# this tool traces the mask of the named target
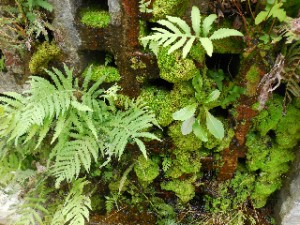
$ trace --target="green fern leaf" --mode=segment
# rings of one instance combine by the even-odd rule
[[[202,29],[202,33],[204,37],[207,37],[212,27],[213,22],[217,19],[217,15],[213,14],[210,15],[204,19]]]
[[[205,50],[207,54],[207,55],[211,57],[213,52],[213,46],[212,41],[208,38],[200,38],[200,42],[203,47]]]
[[[175,34],[180,35],[183,33],[171,22],[167,20],[160,20],[156,22],[164,26],[165,26]],[[161,28],[161,32],[163,30],[163,34],[165,32],[169,32],[167,30],[162,29]]]
[[[199,8],[195,6],[192,7],[191,15],[192,27],[194,31],[196,36],[199,37],[200,37],[201,25],[201,16]]]
[[[225,28],[221,28],[217,30],[210,36],[210,40],[214,40],[226,38],[232,36],[242,36],[244,35],[240,32],[234,29]]]
[[[186,57],[190,50],[196,38],[197,37],[191,37],[191,39],[187,41],[187,42],[184,47],[182,53],[183,58],[187,58]]]
[[[178,26],[185,34],[190,35],[191,35],[191,30],[188,24],[183,20],[177,17],[167,16],[167,19],[171,22],[178,25]],[[173,32],[176,33],[178,32]],[[180,31],[179,33],[181,33]]]
[[[180,48],[186,43],[187,39],[187,37],[182,37],[178,42],[171,46],[172,47],[168,50],[168,54],[169,54]]]

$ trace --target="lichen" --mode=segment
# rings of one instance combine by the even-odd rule
[[[187,58],[185,59],[182,58],[182,54],[180,51],[176,51],[171,54],[168,54],[168,49],[170,48],[161,48],[158,54],[158,66],[160,70],[160,77],[165,80],[172,83],[177,83],[190,80],[198,74],[199,74],[199,70],[196,67],[193,61],[193,60]]]
[[[117,68],[111,66],[99,65],[89,65],[85,70],[83,73],[83,76],[86,76],[87,73],[90,67],[91,67],[92,77],[91,75],[91,80],[96,81],[100,79],[101,77],[106,76],[104,82],[107,83],[116,82],[120,81],[121,77],[119,72]]]
[[[169,181],[165,183],[161,183],[161,188],[164,190],[171,191],[175,192],[176,196],[184,203],[186,203],[192,199],[195,195],[195,188],[191,182],[178,180],[177,179],[175,180]]]
[[[165,18],[167,15],[172,16],[177,16],[179,17],[183,15],[187,8],[189,1],[190,0],[155,0],[153,4],[153,20],[155,21],[159,19]]]
[[[94,28],[103,28],[108,26],[110,22],[110,16],[108,12],[103,10],[93,9],[91,10],[83,10],[81,13],[81,23],[82,23],[87,26]]]
[[[49,62],[59,57],[61,53],[61,51],[59,47],[53,43],[45,42],[41,43],[43,44],[38,45],[35,51],[30,60],[29,65],[29,69],[32,74],[37,74],[43,72],[43,70],[48,68],[48,66]]]
[[[137,161],[134,167],[134,170],[140,182],[141,182],[145,185],[147,185],[151,183],[159,174],[159,167],[157,163],[150,159],[147,159],[143,156],[139,156]]]

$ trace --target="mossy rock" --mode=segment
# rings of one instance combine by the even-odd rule
[[[84,9],[86,10],[82,10],[81,15],[81,23],[82,23],[87,26],[94,28],[103,28],[108,26],[110,22],[110,17],[109,12],[103,10],[99,10],[95,9],[90,10]]]
[[[38,45],[30,60],[29,65],[29,69],[32,74],[38,74],[43,72],[43,70],[48,68],[48,66],[49,62],[59,57],[61,53],[61,51],[59,47],[53,43],[45,42],[41,43],[43,44]]]
[[[91,71],[92,75],[91,76],[91,80],[96,81],[98,81],[101,77],[105,76],[105,78],[104,82],[107,83],[117,82],[120,81],[121,77],[119,72],[117,68],[109,66],[101,65],[91,65],[87,67],[83,73],[83,76],[86,76],[87,73],[90,67],[91,67]]]
[[[165,80],[171,83],[178,83],[190,80],[198,74],[200,73],[198,69],[196,67],[192,59],[185,58],[183,60],[181,51],[176,51],[170,54],[168,54],[168,49],[170,48],[161,48],[158,54],[158,66],[160,70],[160,77]]]

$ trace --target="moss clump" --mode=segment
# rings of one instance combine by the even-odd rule
[[[168,133],[172,140],[178,149],[189,151],[194,151],[201,148],[202,142],[192,133],[191,133],[187,135],[183,135],[181,131],[181,122],[176,122],[170,126],[169,127]]]
[[[159,19],[165,18],[167,15],[171,16],[175,16],[180,17],[184,14],[187,8],[189,1],[190,0],[155,0],[153,4],[153,15],[154,19],[153,20],[155,21]]]
[[[83,10],[81,13],[81,23],[82,23],[87,26],[94,28],[103,28],[108,26],[110,22],[110,16],[108,12],[103,10],[98,10],[95,9],[91,10]]]
[[[172,114],[183,107],[196,101],[193,96],[194,92],[193,88],[190,83],[184,82],[175,85],[173,91],[168,91],[164,89],[160,89],[156,87],[151,86],[149,87],[143,88],[139,97],[142,101],[146,102],[149,107],[155,112],[157,120],[160,125],[164,127],[170,125],[173,120]]]
[[[43,43],[38,46],[37,46],[36,50],[32,56],[30,61],[29,64],[29,69],[32,74],[35,74],[43,72],[43,70],[48,68],[48,65],[50,61],[56,59],[60,56],[61,52],[60,48],[56,45],[54,43],[44,42]]]
[[[172,166],[168,169],[166,173],[166,177],[178,178],[184,174],[191,174],[191,173],[195,174],[199,172],[201,167],[200,158],[200,152],[198,151],[188,151],[188,152],[180,150],[181,149],[177,149],[172,152],[175,156],[175,159],[172,160]]]
[[[172,112],[173,114],[176,110],[177,109],[172,106],[172,103],[169,92],[165,90],[156,88],[157,87],[149,87],[142,89],[139,99],[142,99],[142,101],[146,102],[149,107],[154,111],[158,122],[162,127],[167,126],[173,121],[172,116]]]
[[[120,81],[121,77],[119,72],[117,68],[109,66],[100,65],[90,65],[90,66],[87,67],[83,73],[83,76],[86,76],[87,72],[90,67],[91,66],[91,71],[92,73],[91,80],[96,81],[100,79],[101,77],[106,76],[104,82],[107,83],[116,82]]]
[[[181,55],[182,55],[180,51],[176,51],[169,55],[168,52],[168,48],[161,48],[161,49],[158,54],[158,66],[160,70],[160,77],[165,80],[172,83],[177,83],[190,80],[198,74],[199,74],[199,70],[196,67],[192,59],[183,59]]]
[[[248,147],[247,160],[247,166],[250,172],[258,172],[259,170],[259,175],[256,180],[254,190],[251,196],[255,206],[257,208],[263,207],[266,203],[269,196],[271,194],[280,188],[282,183],[282,175],[288,171],[289,167],[289,162],[294,159],[294,152],[290,149],[283,148],[279,145],[271,140],[269,136],[262,137],[253,133],[247,136],[246,146]]]
[[[187,181],[174,180],[165,183],[161,183],[161,188],[164,190],[171,191],[175,192],[176,196],[184,203],[186,203],[192,199],[195,195],[195,189],[193,185],[191,183]]]
[[[145,159],[145,157],[143,156],[139,156],[137,161],[134,167],[134,170],[140,182],[144,183],[146,185],[151,183],[159,174],[159,165],[150,159]]]

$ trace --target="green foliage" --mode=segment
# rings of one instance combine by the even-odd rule
[[[60,56],[61,52],[60,48],[56,45],[54,43],[44,42],[38,46],[35,51],[30,60],[29,65],[29,69],[32,74],[38,74],[43,72],[43,70],[48,68],[48,66],[49,62],[56,59]]]
[[[86,76],[90,66],[92,68],[91,70],[92,74],[91,79],[93,81],[97,81],[103,77],[105,77],[104,81],[102,82],[109,83],[116,82],[120,81],[121,77],[119,72],[117,68],[111,66],[103,65],[89,65],[85,70],[83,73],[83,76]]]
[[[238,31],[233,29],[223,28],[216,30],[213,34],[209,36],[210,30],[211,32],[213,22],[217,19],[217,15],[213,14],[210,15],[204,19],[201,26],[201,19],[200,10],[195,6],[193,6],[191,14],[191,18],[192,26],[194,34],[191,33],[191,29],[187,23],[183,20],[177,17],[167,16],[167,20],[159,20],[158,23],[163,26],[167,27],[167,29],[161,28],[153,28],[153,30],[157,32],[149,36],[141,38],[146,43],[153,41],[157,42],[159,46],[160,45],[165,47],[167,46],[171,46],[168,51],[168,55],[178,49],[183,47],[182,54],[183,58],[185,58],[196,40],[199,41],[206,52],[210,56],[212,56],[213,50],[213,45],[212,41],[228,37],[235,36],[243,36],[243,34]]]
[[[0,98],[3,110],[0,116],[1,125],[0,130],[1,143],[0,155],[3,162],[14,163],[9,167],[13,169],[20,168],[20,161],[14,157],[18,152],[18,148],[21,148],[23,153],[32,159],[33,155],[44,162],[48,160],[47,167],[43,168],[44,173],[55,178],[55,187],[58,188],[63,181],[72,182],[73,186],[64,203],[56,213],[52,224],[84,224],[85,219],[88,219],[90,204],[89,198],[83,195],[83,188],[88,182],[78,179],[84,171],[90,174],[91,164],[99,160],[101,151],[102,158],[101,162],[105,161],[102,166],[106,165],[114,157],[120,159],[124,152],[127,143],[136,144],[146,159],[146,148],[141,139],[146,138],[159,140],[156,136],[147,131],[153,124],[157,124],[153,114],[145,105],[138,101],[128,101],[121,111],[117,109],[114,103],[117,97],[118,86],[112,86],[109,90],[97,89],[106,77],[103,77],[90,86],[91,68],[87,73],[80,86],[77,79],[73,79],[72,70],[64,66],[66,77],[60,70],[53,68],[54,72],[46,71],[50,78],[51,82],[41,77],[32,76],[30,82],[30,89],[23,95],[11,92],[3,94]],[[21,224],[33,224],[35,220],[41,224],[42,216],[37,216],[35,206],[26,210]],[[45,151],[44,144],[49,145],[49,151]],[[43,208],[46,203],[41,196]],[[47,212],[39,206],[38,211]],[[7,165],[1,165],[1,171]],[[6,182],[12,178],[7,178]]]
[[[31,12],[35,7],[40,7],[46,10],[51,12],[53,10],[53,6],[46,0],[23,0],[28,7]]]
[[[271,17],[275,19],[276,18],[281,22],[283,22],[286,18],[286,11],[280,7],[284,6],[282,5],[284,4],[280,2],[278,3],[273,3],[275,4],[271,7],[270,8],[268,4],[265,10],[260,12],[256,17],[255,20],[255,24],[257,25],[265,21]]]
[[[81,13],[81,23],[82,23],[87,26],[94,28],[104,28],[108,26],[110,22],[110,16],[108,12],[103,10],[98,10],[95,9],[91,10],[83,10]]]
[[[150,3],[151,5],[151,0],[147,1],[148,0],[140,0],[139,3],[139,11],[143,13],[150,13],[154,10],[150,9],[149,8]]]
[[[181,109],[173,114],[173,120],[179,120],[184,121],[181,127],[181,131],[184,136],[192,132],[198,137],[201,141],[206,142],[208,141],[207,134],[207,130],[211,134],[216,138],[220,140],[224,139],[224,132],[225,134],[223,123],[209,112],[208,107],[210,107],[211,103],[216,101],[220,95],[220,91],[216,90],[212,91],[207,97],[207,99],[203,102],[201,97],[197,93],[198,90],[201,90],[203,84],[200,76],[196,76],[193,80],[193,85],[196,92],[195,96],[198,102],[187,106]],[[199,110],[198,117],[195,117],[197,108],[201,108]],[[205,126],[203,125],[205,122]]]
[[[195,195],[195,188],[190,182],[186,181],[177,180],[173,180],[165,183],[161,183],[161,188],[164,190],[171,191],[175,192],[176,196],[184,203],[186,203],[192,199]]]
[[[85,179],[79,179],[75,181],[74,181],[72,185],[72,188],[62,204],[60,209],[56,211],[51,222],[51,225],[61,225],[65,224],[76,225],[85,224],[85,220],[88,221],[89,219],[89,210],[91,210],[91,202],[90,198],[84,195],[83,194],[84,190],[84,186],[85,186],[90,182],[83,180]]]

